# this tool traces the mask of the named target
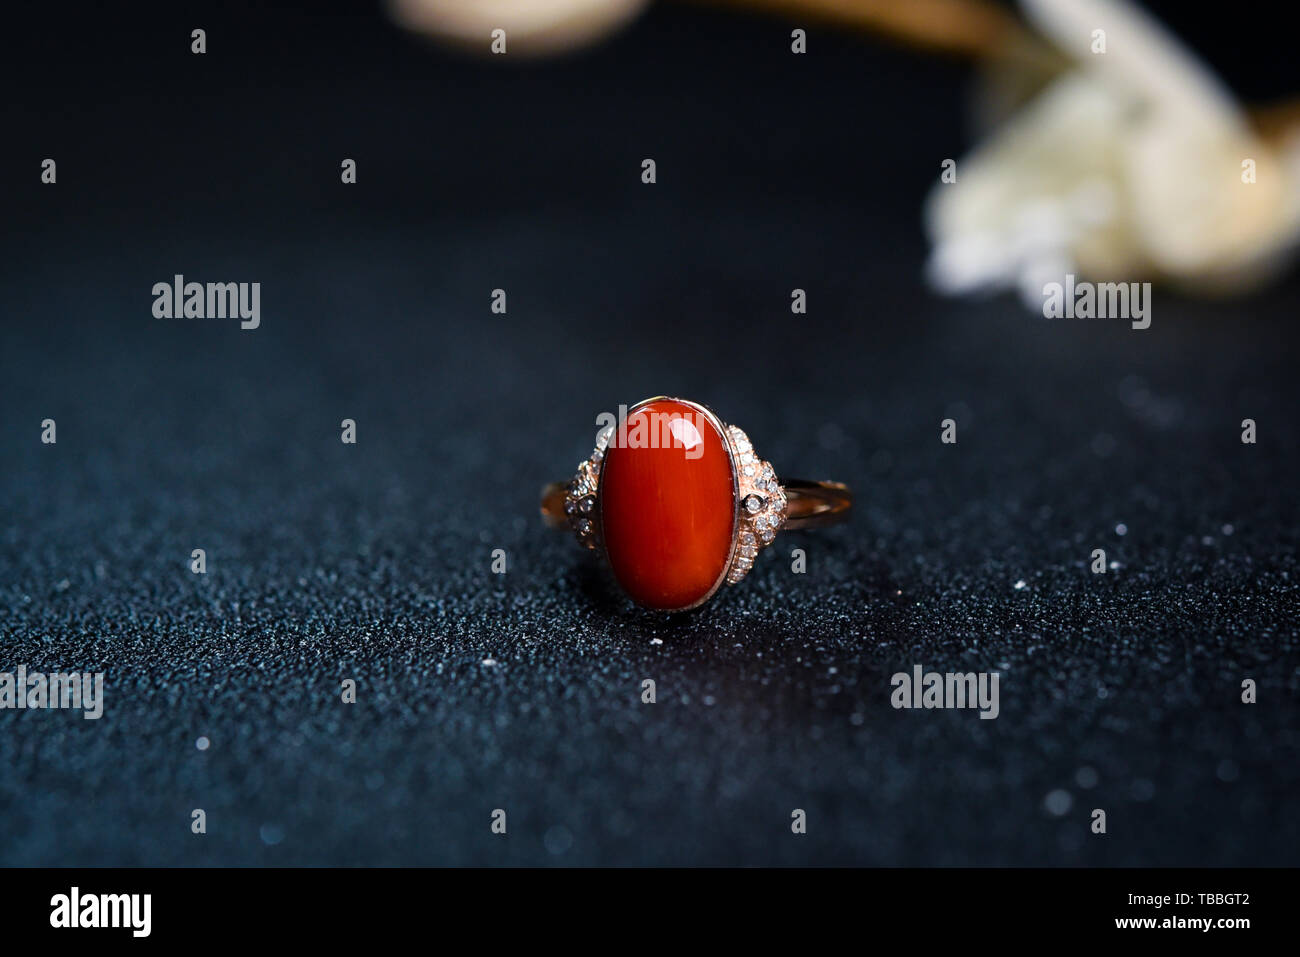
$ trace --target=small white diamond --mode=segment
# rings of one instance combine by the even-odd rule
[[[761,532],[761,537],[764,543],[768,543],[772,542],[775,536],[774,531],[768,529]]]

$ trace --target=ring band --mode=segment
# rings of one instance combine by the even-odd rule
[[[842,521],[852,505],[852,493],[845,484],[839,482],[787,479],[782,481],[787,501],[787,510],[783,530],[796,530],[826,527]],[[572,484],[572,480],[564,482],[551,482],[542,491],[541,512],[547,527],[559,529],[570,528],[570,517],[565,511],[565,501]]]
[[[670,612],[689,610],[709,600],[725,582],[735,584],[747,575],[759,550],[771,544],[779,530],[822,527],[844,519],[852,506],[852,494],[842,482],[778,481],[771,464],[760,459],[742,429],[724,423],[707,407],[687,400],[660,396],[638,402],[600,430],[594,451],[568,482],[551,483],[542,490],[541,513],[550,528],[570,528],[583,546],[601,553],[625,592],[643,607]]]

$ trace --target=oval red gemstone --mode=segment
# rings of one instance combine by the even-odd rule
[[[695,405],[674,400],[658,400],[635,406],[610,442],[601,470],[599,493],[602,533],[610,565],[621,586],[640,605],[659,610],[681,610],[699,603],[716,587],[726,572],[735,532],[736,509],[734,468],[723,437],[709,415]]]

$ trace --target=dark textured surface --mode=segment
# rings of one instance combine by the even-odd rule
[[[3,179],[14,196],[0,279],[5,321],[0,347],[0,668],[105,670],[109,697],[102,721],[59,712],[0,712],[0,863],[85,864],[443,863],[1300,864],[1293,800],[1300,780],[1300,650],[1296,638],[1296,276],[1253,300],[1201,304],[1157,293],[1152,328],[1036,319],[1013,301],[944,302],[922,288],[918,205],[941,157],[957,153],[962,74],[854,41],[818,36],[818,56],[794,61],[775,26],[677,11],[657,14],[604,49],[548,66],[488,65],[446,57],[382,26],[323,21],[307,45],[292,17],[228,24],[205,61],[158,50],[168,23],[125,38],[74,116],[50,108],[75,92],[67,77],[17,107]],[[540,527],[535,492],[589,452],[597,412],[665,391],[703,401],[743,427],[780,474],[842,478],[860,493],[852,523],[830,532],[784,535],[747,580],[698,613],[674,620],[632,611],[568,540]],[[151,318],[149,287],[178,271],[194,279],[262,281],[263,327]],[[1001,672],[1001,717],[891,709],[889,676],[913,666]],[[59,156],[59,186],[36,184],[31,156]],[[864,90],[865,116],[833,106],[849,87]],[[360,184],[337,184],[340,157],[359,158]],[[792,287],[809,289],[810,315],[789,316]],[[1100,577],[1086,567],[1097,546],[1119,567]],[[488,833],[492,808],[509,811],[508,838]],[[641,157],[658,159],[660,183],[638,183]],[[1107,809],[1109,834],[1088,834],[1091,808]],[[509,292],[508,316],[488,313],[493,287]],[[939,421],[958,420],[958,445],[940,445]],[[790,835],[791,808],[808,811],[808,835]],[[341,418],[358,421],[358,445],[339,443]],[[790,573],[790,548],[807,549],[808,574]],[[1064,817],[1044,806],[1055,789],[1072,796]],[[1258,445],[1238,441],[1243,417],[1259,422]],[[39,444],[44,417],[58,420],[58,445]],[[490,575],[491,549],[506,549],[509,573]],[[206,577],[187,569],[195,547],[208,550]],[[344,677],[358,680],[358,704],[339,703]],[[208,835],[189,833],[194,807],[208,812]],[[1244,677],[1258,681],[1259,703],[1239,703]],[[657,681],[658,704],[640,704],[641,679]]]

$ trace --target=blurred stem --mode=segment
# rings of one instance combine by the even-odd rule
[[[1002,56],[1023,44],[1028,35],[1020,21],[1004,8],[988,0],[691,0],[695,2],[772,13],[803,21],[813,19],[871,31],[925,50],[982,59]]]
[[[1300,135],[1300,97],[1250,108],[1250,115],[1258,131],[1265,141],[1277,145],[1290,136]]]
[[[1069,60],[1056,48],[1030,31],[1012,12],[990,0],[688,0],[694,3],[783,16],[796,23],[812,20],[867,31],[925,51],[967,57],[982,62],[1015,60],[1040,85],[1067,67]],[[1275,143],[1291,135],[1300,135],[1300,97],[1249,108],[1249,114],[1263,138]]]

